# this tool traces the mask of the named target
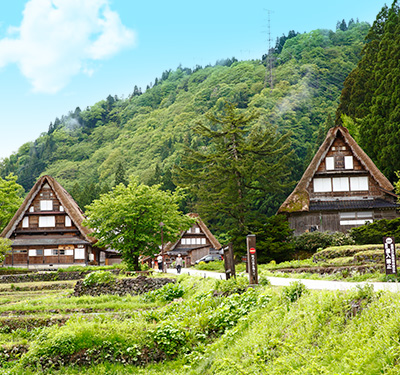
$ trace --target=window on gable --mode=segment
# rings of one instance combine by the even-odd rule
[[[22,224],[22,228],[29,228],[29,217],[27,216],[23,218]]]
[[[345,169],[353,169],[353,156],[346,156],[345,155],[344,160]]]
[[[367,191],[369,190],[368,177],[366,176],[362,176],[364,177],[350,177],[350,187],[351,191]]]
[[[332,190],[332,182],[330,178],[314,178],[313,181],[314,192],[331,192]]]
[[[326,163],[326,170],[334,170],[334,157],[326,157],[325,161]]]
[[[42,228],[51,227],[55,227],[55,216],[40,216],[39,219],[39,227]]]
[[[52,211],[53,209],[53,201],[51,200],[41,200],[40,203],[40,210],[43,211]]]
[[[336,192],[342,192],[349,191],[349,181],[348,177],[334,177],[332,183],[333,181],[333,191]]]
[[[72,225],[72,223],[70,218],[67,214],[65,217],[65,226],[67,227],[71,227]]]

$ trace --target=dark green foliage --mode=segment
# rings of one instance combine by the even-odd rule
[[[293,239],[294,251],[296,253],[304,251],[310,254],[310,255],[314,253],[319,249],[323,249],[332,246],[352,245],[354,242],[351,236],[340,232],[322,232],[316,231],[314,232],[304,233],[298,236]]]
[[[346,31],[317,31],[298,35],[290,31],[284,45],[279,41],[280,52],[276,57],[274,72],[274,90],[264,89],[265,69],[260,60],[250,61],[238,61],[234,58],[218,61],[216,65],[191,69],[179,67],[175,70],[167,70],[143,94],[138,87],[127,100],[110,95],[103,100],[83,110],[78,109],[55,119],[47,132],[42,134],[36,141],[21,146],[17,153],[1,161],[0,174],[3,178],[11,172],[18,176],[20,184],[28,191],[41,173],[51,174],[70,192],[77,185],[73,195],[82,208],[99,195],[90,193],[112,187],[115,182],[115,174],[118,164],[122,159],[127,176],[140,176],[140,181],[147,184],[162,183],[162,189],[175,189],[170,173],[172,167],[181,160],[185,147],[204,147],[204,140],[192,131],[193,125],[203,119],[204,114],[222,110],[224,101],[234,102],[238,108],[255,110],[260,113],[259,123],[273,125],[282,134],[292,130],[292,147],[297,157],[292,164],[292,180],[300,178],[315,147],[316,138],[328,115],[334,115],[345,76],[355,67],[368,28],[368,24],[356,23],[350,27],[350,21]],[[285,197],[281,194],[271,194],[257,207],[269,217]],[[161,173],[155,177],[157,164]]]
[[[181,166],[177,168],[178,182],[188,188],[196,198],[196,210],[204,219],[216,221],[222,230],[230,235],[236,252],[244,249],[244,243],[243,239],[249,232],[256,219],[260,222],[267,218],[261,207],[269,195],[284,194],[292,187],[288,178],[292,153],[290,149],[289,134],[281,136],[274,127],[260,123],[251,126],[258,116],[253,112],[244,112],[237,109],[234,105],[227,103],[219,113],[207,115],[208,124],[199,123],[195,129],[196,134],[204,138],[207,145],[200,148],[187,148]]]
[[[396,218],[398,219],[388,220],[384,219],[375,221],[373,223],[350,229],[350,236],[354,239],[355,243],[362,245],[363,244],[382,244],[384,237],[394,236],[396,242],[400,242],[400,218]]]
[[[395,0],[390,8],[384,6],[375,21],[366,38],[367,42],[362,51],[362,59],[348,77],[345,82],[337,114],[337,123],[341,123],[343,114],[349,116],[356,122],[359,132],[359,143],[380,169],[392,182],[396,171],[400,169],[400,146],[398,140],[400,133],[400,104],[398,99],[400,95],[399,89],[400,85],[400,51],[398,47],[400,43],[400,19],[399,2]]]
[[[273,260],[280,262],[291,259],[294,249],[292,240],[293,236],[293,231],[290,227],[285,215],[273,215],[265,220],[263,223],[256,221],[253,223],[255,227],[251,227],[251,233],[256,235],[257,247],[257,259],[258,263],[267,263]]]
[[[118,185],[122,183],[125,186],[129,185],[128,184],[128,180],[126,177],[126,173],[125,168],[122,162],[119,162],[115,173],[115,185]]]

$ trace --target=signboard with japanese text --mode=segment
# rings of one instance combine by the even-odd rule
[[[395,242],[394,237],[385,237],[383,238],[384,250],[385,266],[386,274],[397,274],[396,252],[395,247]]]
[[[257,264],[256,243],[256,236],[254,235],[248,235],[247,238],[247,259],[249,278],[249,282],[251,285],[254,284],[258,284],[258,273]]]

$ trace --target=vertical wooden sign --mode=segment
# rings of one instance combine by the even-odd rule
[[[396,252],[395,247],[395,242],[394,237],[385,237],[383,238],[384,250],[385,266],[386,274],[397,274]]]
[[[235,270],[234,258],[233,251],[233,247],[232,243],[229,243],[229,245],[223,249],[224,253],[224,261],[226,277],[227,281],[230,277],[236,277]]]
[[[252,284],[258,284],[258,273],[257,264],[256,243],[256,236],[254,235],[248,235],[247,238],[247,257],[248,263],[249,283]]]

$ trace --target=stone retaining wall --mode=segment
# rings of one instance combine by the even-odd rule
[[[175,283],[175,279],[163,278],[149,278],[144,276],[140,276],[135,278],[131,278],[121,279],[111,283],[105,283],[88,286],[83,286],[83,280],[79,280],[75,285],[74,296],[90,295],[91,296],[98,296],[102,294],[110,294],[122,296],[127,294],[136,295],[146,293],[152,290],[156,290],[169,283]]]

